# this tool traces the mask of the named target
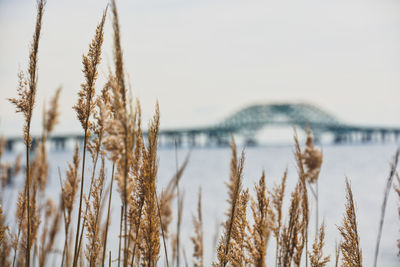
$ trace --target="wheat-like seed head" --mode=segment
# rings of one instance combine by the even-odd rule
[[[252,199],[251,207],[254,223],[253,227],[249,230],[251,235],[247,245],[249,249],[251,262],[254,266],[261,267],[265,267],[266,252],[267,246],[269,239],[270,233],[273,229],[273,216],[272,211],[270,208],[270,201],[268,197],[267,199],[266,193],[265,172],[263,171],[259,182],[255,184],[256,199]]]
[[[29,59],[28,78],[26,79],[22,71],[18,73],[18,82],[17,93],[20,98],[10,98],[9,101],[16,106],[16,112],[20,112],[23,113],[25,121],[24,130],[24,141],[29,149],[31,141],[29,131],[32,114],[35,102],[36,93],[37,87],[37,69],[38,53],[39,41],[41,32],[42,20],[44,9],[46,2],[45,0],[39,0],[37,4],[37,16],[36,20],[35,31],[33,35],[33,40],[31,44]]]
[[[319,231],[319,235],[315,237],[315,240],[312,246],[312,250],[309,254],[310,261],[311,267],[324,267],[330,260],[330,256],[323,257],[323,251],[325,235],[325,225],[326,224],[322,223]]]
[[[346,177],[346,211],[343,220],[343,224],[340,226],[338,226],[339,231],[343,239],[340,245],[340,248],[342,256],[342,266],[347,267],[362,267],[362,255],[358,233],[355,206],[353,198],[353,195],[349,181],[348,181]]]
[[[44,192],[47,181],[48,175],[48,168],[49,168],[47,160],[47,153],[45,147],[45,143],[41,142],[40,142],[35,151],[35,157],[32,164],[32,168],[30,170],[31,174],[30,175],[33,184],[35,184],[39,188],[42,193]]]
[[[89,46],[89,50],[87,55],[82,56],[83,71],[85,78],[85,82],[81,84],[81,89],[78,93],[78,100],[77,104],[73,107],[75,110],[78,118],[81,123],[82,127],[85,131],[89,130],[90,125],[89,120],[96,103],[93,99],[95,94],[95,83],[98,75],[97,68],[100,63],[101,59],[101,49],[103,42],[103,38],[104,32],[103,32],[106,15],[106,9],[103,14],[101,22],[97,25],[95,36]]]
[[[157,102],[156,111],[148,131],[148,147],[143,149],[142,153],[143,155],[143,182],[144,194],[143,217],[141,225],[141,238],[139,248],[141,256],[140,263],[144,265],[152,267],[157,265],[160,249],[160,221],[158,215],[156,193],[156,181],[158,166],[157,153],[159,122],[159,108]]]
[[[314,146],[313,137],[310,129],[307,125],[307,134],[306,147],[303,153],[302,152],[303,158],[303,162],[305,166],[305,176],[307,177],[307,181],[310,183],[315,183],[318,178],[320,171],[323,159],[323,156],[321,150],[315,147]]]
[[[302,197],[300,181],[299,181],[291,195],[291,202],[289,210],[289,220],[286,225],[282,226],[281,234],[279,240],[279,247],[278,266],[290,266],[293,260],[295,265],[299,263],[301,256],[301,251],[303,247],[304,243],[303,235],[304,225],[301,212],[301,207]]]
[[[280,232],[282,224],[282,208],[285,192],[287,175],[288,173],[288,169],[286,169],[283,175],[280,185],[275,184],[273,188],[269,193],[271,200],[272,207],[274,211],[272,212],[271,213],[271,219],[275,219],[273,224],[271,227],[273,230],[274,235],[276,239],[279,239]]]
[[[217,257],[218,261],[213,263],[213,266],[221,266],[225,267],[227,263],[231,260],[231,245],[232,233],[234,230],[236,218],[239,215],[237,210],[240,203],[240,199],[242,187],[242,177],[244,161],[244,150],[242,153],[240,158],[238,160],[237,154],[237,150],[235,142],[233,136],[230,146],[231,146],[232,153],[232,157],[230,165],[230,178],[228,183],[226,184],[228,188],[228,202],[230,205],[228,212],[226,213],[227,219],[223,225],[224,227],[224,233],[220,240],[217,250]]]
[[[0,266],[4,266],[5,267],[10,266],[9,255],[11,250],[12,242],[12,241],[7,233],[9,230],[7,226],[6,224],[5,226],[5,217],[3,213],[2,205],[0,203]]]
[[[73,163],[68,163],[68,169],[66,172],[66,179],[63,184],[62,189],[63,205],[67,213],[65,218],[67,227],[68,227],[71,221],[71,216],[73,208],[75,197],[77,192],[80,179],[79,180],[78,172],[80,160],[79,153],[79,148],[76,142],[73,158]]]
[[[111,9],[113,16],[114,43],[114,59],[116,79],[118,84],[119,92],[120,93],[122,97],[122,102],[123,108],[125,111],[127,103],[126,96],[125,77],[123,57],[123,54],[120,42],[120,29],[119,24],[118,13],[116,5],[115,0],[111,0]]]
[[[59,99],[61,91],[61,87],[62,86],[58,87],[55,94],[51,100],[50,103],[50,107],[47,111],[46,117],[47,119],[45,123],[45,127],[47,134],[51,133],[54,129],[55,125],[58,123],[59,111]]]

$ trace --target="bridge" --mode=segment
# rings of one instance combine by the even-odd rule
[[[190,147],[205,145],[206,146],[223,146],[228,144],[230,139],[231,134],[235,135],[242,136],[247,144],[257,144],[256,136],[259,131],[265,127],[278,126],[287,126],[294,127],[305,130],[308,125],[312,131],[317,142],[321,136],[328,134],[332,136],[333,144],[361,142],[363,143],[374,142],[400,141],[400,128],[389,127],[369,126],[351,125],[340,121],[330,114],[315,106],[308,104],[295,104],[281,103],[279,104],[263,104],[249,106],[232,114],[220,122],[209,126],[193,128],[167,129],[160,130],[159,140],[161,146],[186,145]],[[54,148],[63,150],[69,140],[76,140],[83,142],[83,136],[71,134],[69,135],[57,135],[49,137],[48,141],[52,143]],[[11,151],[15,144],[23,141],[21,137],[7,139],[6,148]],[[33,138],[32,145],[34,147],[39,142],[40,138]],[[145,131],[144,136],[148,135]]]

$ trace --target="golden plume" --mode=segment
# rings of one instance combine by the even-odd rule
[[[351,267],[362,267],[362,254],[360,246],[360,241],[358,233],[355,206],[353,198],[353,195],[350,184],[346,177],[346,211],[343,220],[343,225],[338,227],[339,231],[342,236],[343,240],[340,244],[340,248],[342,256],[342,266]]]

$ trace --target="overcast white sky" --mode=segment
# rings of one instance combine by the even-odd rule
[[[145,120],[149,119],[153,112],[156,99],[160,101],[162,127],[201,125],[218,121],[237,109],[252,103],[285,102],[307,102],[314,103],[347,122],[377,125],[400,125],[400,1],[394,0],[294,0],[267,0],[263,1],[243,0],[117,0],[120,14],[125,61],[134,95],[141,99]],[[40,132],[42,104],[44,99],[48,100],[58,85],[63,85],[61,108],[61,124],[57,127],[58,132],[80,132],[80,126],[71,108],[76,102],[76,95],[83,80],[81,57],[86,52],[107,0],[48,0],[44,16],[42,37],[39,54],[39,79],[36,108],[34,112],[33,132]],[[36,0],[0,0],[0,131],[4,134],[16,134],[22,130],[22,115],[14,113],[14,107],[5,99],[16,95],[17,75],[18,69],[26,69],[29,47],[34,27]],[[110,19],[107,23],[102,66],[99,75],[104,76],[112,62]],[[104,80],[99,79],[98,88],[102,86]]]

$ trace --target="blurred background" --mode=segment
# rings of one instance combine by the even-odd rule
[[[120,0],[119,5],[125,64],[134,97],[138,97],[143,105],[144,122],[152,116],[155,102],[159,99],[162,117],[161,126],[165,128],[208,125],[219,121],[248,105],[275,102],[304,102],[317,105],[343,121],[365,125],[377,125],[396,126],[400,124],[398,103],[400,82],[400,5],[399,1],[383,0],[288,1],[162,0],[136,1]],[[75,104],[77,92],[83,79],[81,57],[85,53],[107,1],[91,0],[58,0],[47,2],[39,54],[39,79],[36,108],[33,121],[33,132],[40,133],[42,102],[48,100],[58,86],[63,85],[60,123],[56,132],[80,132],[80,126],[71,107]],[[14,108],[5,98],[16,96],[17,73],[20,68],[25,71],[35,16],[35,0],[0,0],[0,68],[1,96],[0,100],[1,128],[3,134],[20,134],[23,116],[14,116]],[[98,89],[103,85],[104,78],[113,62],[110,21],[106,24],[103,60],[99,72]]]

